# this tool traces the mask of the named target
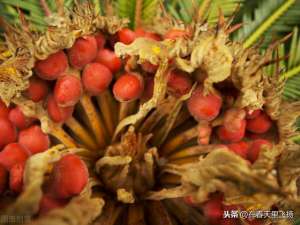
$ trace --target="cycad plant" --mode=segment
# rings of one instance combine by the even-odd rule
[[[0,0],[1,29],[0,58],[0,223],[55,225],[79,224],[126,225],[160,225],[296,224],[300,213],[299,182],[299,129],[300,101],[300,49],[299,26],[300,2],[296,0],[270,0],[254,1],[232,0],[102,0],[81,1],[65,0]]]

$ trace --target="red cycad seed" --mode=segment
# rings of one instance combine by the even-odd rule
[[[141,76],[137,74],[130,74],[126,73],[128,74],[123,74],[115,83],[113,87],[113,91],[115,98],[119,101],[129,101],[134,100],[140,97],[143,91],[144,87],[143,80]]]
[[[246,119],[253,119],[257,117],[262,111],[258,109],[256,110],[247,110],[246,113]]]
[[[270,129],[272,125],[272,121],[270,119],[265,113],[261,112],[258,116],[253,119],[251,119],[247,120],[247,127],[246,127],[248,131],[250,131],[254,133],[261,134],[266,132]]]
[[[172,29],[170,30],[164,35],[164,39],[170,39],[174,40],[178,38],[183,37],[187,35],[187,32],[184,30],[176,29]]]
[[[72,106],[76,104],[79,100],[81,96],[82,92],[82,87],[81,80],[75,76],[73,75],[65,75],[61,77],[56,81],[56,82],[54,90],[54,97],[59,106],[64,107]]]
[[[48,98],[47,103],[47,110],[50,117],[54,122],[59,123],[65,122],[65,121],[71,117],[74,110],[74,106],[64,107],[59,107],[57,103],[52,95],[51,94]]]
[[[73,67],[77,69],[81,69],[87,64],[93,61],[96,57],[98,49],[97,44],[96,38],[92,36],[85,36],[87,37],[78,38],[75,42],[73,46],[68,50],[68,54],[70,63]]]
[[[155,33],[146,31],[145,30],[141,28],[137,28],[135,31],[136,37],[141,37],[150,39],[158,41],[162,40],[161,39],[159,35]]]
[[[68,65],[68,61],[66,56],[64,52],[63,51],[59,51],[49,56],[44,60],[37,61],[34,69],[38,76],[43,79],[48,80],[54,80],[56,79],[67,69]]]
[[[0,100],[0,118],[7,118],[10,110],[9,109],[1,99]]]
[[[118,71],[121,67],[122,63],[120,58],[112,51],[108,49],[101,49],[100,51],[99,49],[97,56],[95,60],[95,62],[97,62],[104,65],[105,66],[110,69],[113,73]]]
[[[156,72],[158,68],[158,65],[151,64],[151,63],[147,61],[141,64],[141,66],[142,70],[148,73],[152,73],[152,74]]]
[[[62,199],[57,199],[52,196],[50,196],[52,195],[47,193],[42,196],[39,207],[39,213],[40,215],[44,215],[50,211],[54,209],[64,207],[68,202],[68,200]]]
[[[50,188],[53,192],[59,198],[68,198],[79,194],[83,190],[86,185],[88,181],[88,170],[85,164],[78,156],[73,154],[69,154],[61,158],[54,166],[52,174],[50,180]]]
[[[15,142],[17,138],[17,133],[16,128],[11,121],[10,122],[8,118],[0,118],[0,149],[6,145],[10,143]]]
[[[6,188],[8,173],[6,169],[2,166],[0,164],[0,194],[2,194]]]
[[[136,33],[137,37],[143,37],[145,35],[146,31],[142,28],[136,28],[134,32]]]
[[[202,120],[210,121],[217,117],[221,108],[222,104],[222,100],[221,97],[215,94],[211,94],[211,93],[205,96],[204,96],[203,92],[203,88],[199,85],[193,92],[187,103],[187,106],[189,111],[194,118],[199,121]]]
[[[210,224],[215,225],[219,225],[219,221],[222,217],[223,215],[223,211],[222,204],[223,198],[221,195],[215,194],[206,202],[204,203],[202,207],[204,215],[206,216]]]
[[[23,184],[23,177],[25,166],[25,162],[20,163],[16,164],[10,169],[9,180],[9,184],[10,190],[11,190],[16,193],[20,193],[22,192]]]
[[[225,112],[224,118],[224,122],[223,124],[226,129],[227,130],[231,132],[235,132],[239,130],[241,128],[242,124],[242,122],[245,118],[246,114],[244,110],[242,109],[235,108],[231,108]]]
[[[25,91],[25,95],[30,99],[35,102],[38,102],[44,99],[47,95],[49,90],[47,82],[41,79],[35,78],[31,78],[29,84],[29,88]]]
[[[249,144],[243,141],[235,143],[232,143],[227,145],[227,146],[229,149],[230,150],[237,154],[241,156],[242,158],[247,159],[248,150],[249,148]]]
[[[25,116],[21,109],[18,106],[10,110],[9,115],[9,119],[17,128],[22,129],[29,127],[34,121],[34,119],[33,118],[29,118]]]
[[[240,129],[236,131],[233,132],[228,130],[223,126],[219,127],[218,131],[217,131],[219,139],[223,141],[236,142],[240,141],[244,136],[245,135],[246,121],[242,119]]]
[[[130,44],[134,41],[136,37],[136,33],[133,31],[127,28],[124,28],[118,31],[118,35],[119,41],[125,44]]]
[[[25,162],[29,155],[25,148],[20,145],[17,143],[13,143],[6,145],[4,149],[0,152],[0,165],[2,165],[5,169],[10,170],[14,165]]]
[[[101,33],[99,33],[95,35],[96,43],[97,41],[97,46],[98,50],[102,49],[102,47],[103,49],[106,41],[105,36]]]
[[[98,95],[105,91],[108,87],[112,80],[113,76],[110,70],[105,66],[99,63],[89,63],[84,69],[82,77],[82,82],[84,87],[90,94],[94,95]]]
[[[256,161],[259,155],[259,153],[263,147],[264,146],[268,148],[271,148],[272,146],[272,144],[268,141],[264,139],[258,139],[253,141],[248,152],[248,158],[252,163]]]
[[[18,140],[19,144],[26,148],[31,154],[35,154],[41,152],[42,152],[48,149],[50,145],[50,141],[48,135],[44,133],[43,132],[39,126],[35,125],[21,131],[19,135]]]
[[[179,97],[183,95],[188,93],[191,90],[192,86],[192,82],[189,76],[185,73],[181,71],[174,71],[174,70],[170,72],[168,76],[168,81],[167,83],[169,90],[174,96]]]

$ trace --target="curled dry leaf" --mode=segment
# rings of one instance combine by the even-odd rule
[[[266,175],[271,174],[275,171],[274,169],[276,166],[278,159],[278,158],[280,155],[284,150],[284,144],[282,143],[278,143],[280,144],[274,145],[271,149],[267,147],[269,146],[264,146],[260,152],[259,153],[258,159],[256,160],[252,166],[252,169],[256,171],[262,175]]]
[[[0,65],[0,96],[3,101],[8,105],[13,98],[19,96],[21,92],[27,88],[29,84],[28,80],[16,69],[15,64],[18,63],[18,58],[11,58]]]
[[[128,45],[119,42],[115,44],[115,53],[120,57],[128,55],[130,56],[134,56],[138,57],[138,63],[142,63],[146,61],[148,61],[152,64],[157,65],[161,62],[169,58],[169,49],[167,45],[163,42],[159,42],[151,39],[145,38],[138,38],[132,43]]]
[[[217,148],[204,158],[200,158],[198,163],[192,163],[180,166],[170,165],[166,164],[166,171],[172,173],[176,174],[181,176],[182,185],[173,189],[167,189],[156,193],[152,193],[148,198],[160,199],[169,198],[170,196],[174,197],[173,193],[177,193],[178,195],[194,195],[199,202],[204,202],[210,193],[217,191],[223,192],[228,199],[232,198],[229,202],[233,203],[233,199],[235,204],[242,203],[249,207],[256,203],[262,205],[267,208],[275,202],[286,197],[286,193],[281,190],[277,181],[276,176],[269,174],[266,176],[261,176],[260,170],[252,169],[247,161],[233,153],[227,150]],[[261,198],[260,196],[270,196],[269,198]],[[264,199],[269,201],[265,202],[256,202],[261,201]],[[270,201],[271,196],[274,201]]]
[[[128,130],[122,137],[121,142],[109,146],[105,152],[105,155],[96,162],[96,172],[100,175],[105,186],[111,190],[115,191],[119,200],[125,203],[134,203],[136,196],[144,195],[146,191],[154,186],[154,179],[156,166],[157,156],[156,148],[148,148],[147,143],[151,136],[151,135],[144,136],[140,133],[136,134],[133,125]]]
[[[204,87],[206,93],[214,91],[213,87],[213,83],[221,82],[228,78],[231,74],[231,70],[233,59],[232,53],[229,48],[226,44],[227,37],[220,33],[216,37],[215,34],[211,32],[203,32],[203,34],[200,34],[199,38],[194,45],[192,50],[191,55],[190,61],[186,62],[187,63],[182,69],[188,72],[192,72],[198,68],[202,69],[206,73],[207,77],[204,81]],[[180,58],[181,63],[178,65],[183,65],[184,61]]]
[[[234,62],[232,66],[231,79],[235,87],[240,90],[240,94],[237,100],[236,105],[242,108],[246,107],[253,110],[262,108],[264,102],[263,95],[263,91],[264,85],[262,77],[263,77],[263,72],[261,67],[264,62],[264,58],[260,55],[256,49],[252,48],[244,49],[241,44],[236,43],[232,43],[230,47],[233,55]]]
[[[93,5],[89,2],[81,3],[76,2],[74,7],[72,11],[66,12],[62,15],[54,14],[47,18],[49,29],[43,34],[37,34],[34,41],[35,45],[35,57],[38,59],[45,59],[50,55],[62,49],[66,48],[70,48],[73,44],[75,42],[76,38],[94,33],[99,29],[107,32],[113,34],[126,25],[128,21],[126,20],[117,19],[116,17],[105,17],[95,14]]]
[[[300,132],[296,132],[296,129],[295,124],[297,119],[300,115],[300,101],[296,101],[298,102],[287,103],[289,102],[283,102],[280,106],[280,115],[277,121],[277,125],[279,134],[279,137],[280,141],[293,143],[293,141],[289,139],[293,136],[297,135]]]
[[[294,194],[294,196],[297,196],[297,180],[300,174],[299,163],[300,156],[299,145],[298,145],[294,143],[288,143],[284,146],[285,150],[280,157],[278,168],[279,177],[283,187],[287,190]]]
[[[0,98],[8,105],[12,99],[19,96],[21,91],[25,90],[29,84],[28,80],[32,73],[31,69],[32,69],[34,63],[33,52],[33,45],[31,41],[31,36],[23,29],[18,29],[14,27],[3,21],[0,22],[3,22],[3,26],[6,32],[5,37],[7,45],[3,50],[2,55],[4,58],[3,62],[0,61]]]
[[[280,72],[281,71],[275,70],[274,74],[271,76],[264,76],[264,93],[265,103],[264,108],[265,112],[269,115],[272,120],[278,120],[278,119],[280,115],[280,110],[282,98],[282,94],[284,90],[285,80],[286,79],[281,79]]]
[[[125,191],[127,190],[123,188],[119,188],[121,189],[117,189],[117,197],[118,201],[122,202],[126,204],[131,203],[131,204],[135,202],[135,199],[132,192]]]

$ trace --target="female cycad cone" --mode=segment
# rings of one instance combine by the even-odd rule
[[[298,111],[292,111],[290,105],[281,101],[277,94],[268,89],[270,82],[282,82],[277,76],[265,76],[263,66],[272,62],[267,53],[264,57],[254,48],[248,49],[236,42],[232,42],[228,36],[232,28],[221,15],[217,26],[213,28],[195,20],[189,26],[172,21],[164,29],[126,28],[125,20],[96,15],[88,3],[80,7],[76,6],[70,13],[58,11],[60,24],[54,24],[36,39],[30,39],[29,52],[32,56],[24,68],[30,68],[27,75],[25,70],[19,71],[25,84],[11,97],[0,91],[1,98],[11,100],[9,107],[0,101],[0,199],[5,192],[10,198],[24,200],[31,190],[37,190],[30,194],[30,207],[19,206],[19,200],[8,206],[28,213],[35,224],[65,224],[67,220],[79,225],[93,224],[172,225],[178,224],[203,225],[255,224],[261,222],[235,219],[230,221],[222,218],[224,210],[237,210],[251,208],[254,203],[262,205],[270,211],[272,206],[280,207],[282,202],[287,205],[296,200],[293,176],[289,178],[290,165],[296,165],[295,145],[288,139],[295,134],[292,124]],[[25,50],[27,46],[15,46]]]

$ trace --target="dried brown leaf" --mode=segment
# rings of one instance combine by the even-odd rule
[[[270,206],[271,202],[269,198],[269,204],[260,201],[266,200],[268,198],[261,198],[257,196],[273,196],[272,204],[280,199],[285,198],[286,194],[281,190],[277,182],[276,176],[269,174],[261,175],[261,170],[251,168],[248,162],[230,151],[222,149],[216,149],[203,158],[199,158],[199,162],[180,166],[170,165],[165,166],[167,171],[181,176],[182,185],[173,189],[167,189],[156,193],[152,193],[150,198],[161,199],[174,197],[174,193],[178,193],[182,195],[194,195],[199,202],[207,200],[208,195],[216,191],[220,191],[224,193],[226,198],[231,198],[231,202],[235,201],[235,203],[243,203],[244,205],[251,206],[256,203]]]
[[[28,80],[32,73],[31,69],[32,69],[34,61],[33,56],[33,45],[31,41],[31,36],[27,32],[22,29],[14,27],[3,21],[5,31],[5,35],[6,43],[5,49],[0,67],[0,96],[3,101],[7,104],[15,97],[20,96],[21,91],[25,90],[29,86]]]
[[[280,114],[277,121],[277,125],[279,134],[279,137],[280,141],[285,142],[289,142],[289,143],[293,142],[290,138],[296,135],[297,135],[296,128],[295,124],[297,119],[300,115],[300,101],[296,101],[298,102],[287,103],[289,102],[282,102],[280,106]]]
[[[233,55],[234,62],[232,66],[231,79],[235,87],[241,92],[237,100],[236,105],[242,108],[247,107],[254,110],[262,107],[264,103],[263,94],[263,87],[264,89],[263,78],[262,65],[266,60],[259,54],[255,48],[243,49],[242,45],[237,43],[231,43],[230,47]]]
[[[70,48],[78,37],[89,35],[96,32],[98,29],[108,33],[113,34],[126,25],[129,21],[122,19],[118,19],[115,17],[104,17],[100,15],[96,15],[94,9],[93,5],[89,2],[84,2],[82,3],[76,2],[73,9],[69,12],[65,12],[63,15],[53,14],[47,18],[49,29],[43,34],[37,34],[34,41],[35,45],[35,57],[38,59],[44,59],[48,56],[62,49]]]
[[[265,100],[264,109],[266,113],[270,116],[272,120],[276,120],[279,118],[280,114],[280,110],[282,98],[282,94],[284,90],[285,81],[284,79],[282,80],[280,75],[280,71],[275,71],[275,74],[271,76],[264,76],[264,96]]]

